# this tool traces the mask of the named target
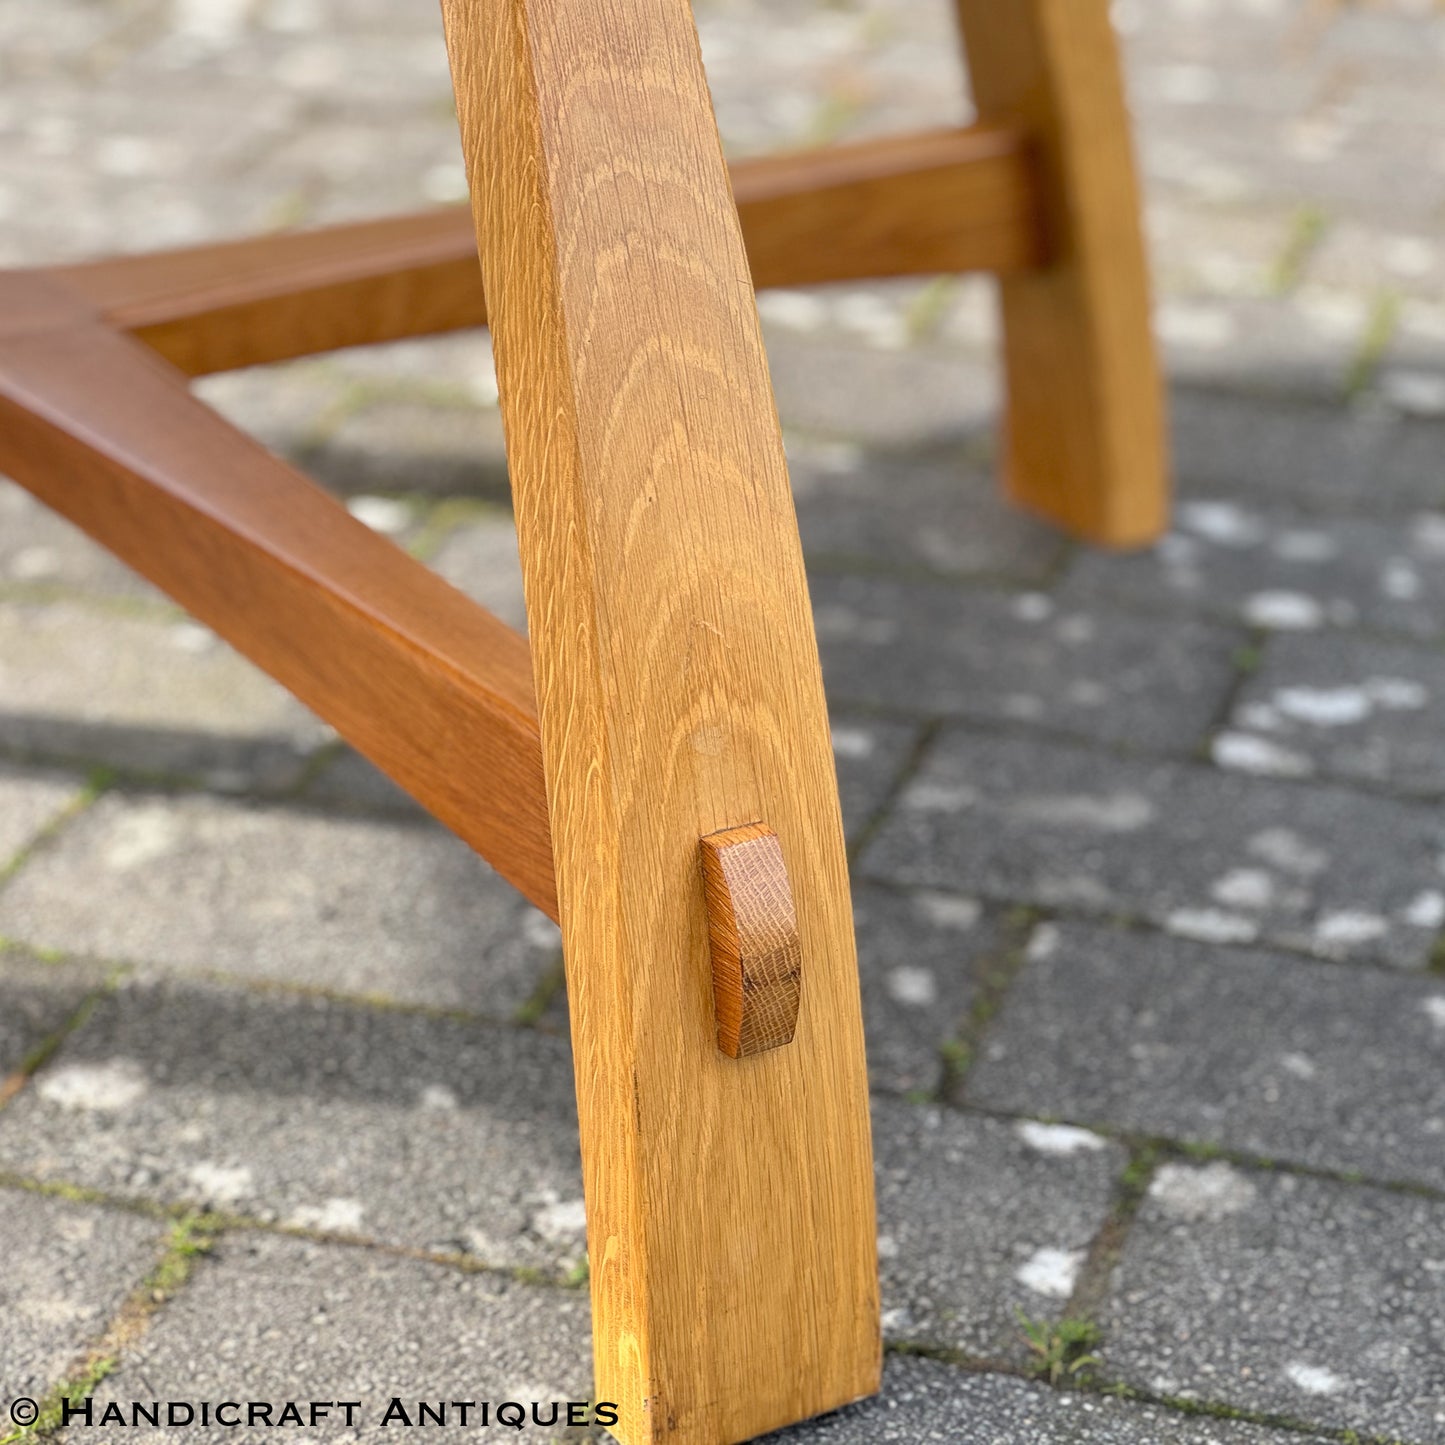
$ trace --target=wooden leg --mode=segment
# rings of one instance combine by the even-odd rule
[[[1034,272],[1001,279],[1008,401],[1005,445],[1007,486],[1017,500],[1086,538],[1111,545],[1138,545],[1154,538],[1164,525],[1167,501],[1162,392],[1150,327],[1146,262],[1139,222],[1139,200],[1119,58],[1105,0],[956,0],[977,107],[984,121],[1006,117],[1031,129],[1038,151],[1051,263]]]
[[[731,1442],[875,1391],[880,1360],[874,1204],[860,1008],[843,843],[825,707],[789,486],[747,264],[686,0],[442,0],[492,326],[521,546],[568,980],[587,1207],[597,1391],[620,1406],[618,1433],[625,1441]],[[752,823],[777,835],[756,857],[782,861],[795,915],[800,1002],[795,1030],[761,1028],[761,1052],[719,1050],[701,840]],[[757,896],[730,896],[746,971],[768,948]]]

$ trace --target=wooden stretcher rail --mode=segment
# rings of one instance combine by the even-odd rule
[[[186,373],[196,375],[335,349],[484,325],[486,310],[471,215],[464,207],[312,231],[58,268],[50,273],[97,306],[108,323],[137,336]],[[1029,146],[1022,130],[995,125],[938,131],[740,162],[732,168],[732,182],[755,286],[761,289],[892,275],[982,271],[1009,274],[1041,266],[1046,252]]]
[[[354,518],[333,498],[190,396],[185,376],[147,348],[94,319],[58,289],[13,273],[0,286],[0,468],[144,575],[288,688],[458,834],[541,909],[556,917],[556,894],[529,648],[524,638]]]

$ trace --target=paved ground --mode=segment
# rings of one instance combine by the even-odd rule
[[[781,1436],[789,1442],[964,1441],[982,1445],[1286,1445],[1307,1440],[1445,1442],[1445,365],[1445,25],[1430,3],[1119,0],[1145,163],[1182,494],[1175,529],[1153,552],[1122,560],[1075,548],[994,500],[988,434],[998,400],[986,284],[876,285],[761,298],[808,551],[850,838],[876,1116],[888,1365],[883,1398]],[[586,1399],[589,1382],[580,1185],[557,932],[286,696],[88,543],[0,482],[0,1398],[49,1397],[66,1380],[106,1398],[434,1398]],[[29,262],[402,208],[460,194],[445,62],[432,8],[374,0],[0,0],[0,260]],[[206,381],[204,395],[349,496],[357,513],[514,621],[522,607],[486,338],[461,337]],[[943,0],[698,0],[723,131],[735,154],[965,115]]]

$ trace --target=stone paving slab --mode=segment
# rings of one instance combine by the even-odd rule
[[[1445,514],[1428,511],[1390,522],[1335,518],[1325,522],[1288,513],[1259,511],[1227,499],[1190,499],[1179,505],[1173,530],[1152,549],[1127,557],[1081,549],[1059,590],[1061,608],[1089,607],[1106,598],[1157,611],[1200,610],[1268,630],[1299,631],[1358,626],[1432,639],[1445,635]]]
[[[461,842],[434,824],[328,816],[191,795],[107,795],[19,873],[0,896],[0,934],[67,953],[147,965],[174,974],[218,974],[445,1007],[506,1019],[525,1003],[558,954],[558,931]]]
[[[816,1420],[769,1435],[759,1445],[969,1445],[1323,1445],[1325,1437],[1281,1431],[1235,1421],[1194,1417],[1161,1407],[1091,1394],[1065,1393],[1006,1375],[975,1373],[922,1357],[886,1356],[881,1395]]]
[[[1102,1356],[1104,1372],[1151,1391],[1217,1401],[1335,1429],[1347,1428],[1432,1445],[1445,1439],[1445,1356],[1439,1346],[1445,1308],[1445,1202],[1281,1173],[1247,1172],[1218,1161],[1207,1165],[1167,1164],[1157,1174],[1127,1244],[1115,1279]]]
[[[1282,954],[1211,947],[1171,937],[1070,924],[1044,926],[967,1079],[967,1098],[981,1106],[1220,1145],[1245,1154],[1391,1181],[1409,1181],[1445,1190],[1445,1079],[1439,1063],[1445,1044],[1445,980],[1346,968]]]
[[[22,1398],[41,1399],[106,1327],[131,1291],[140,1285],[159,1259],[162,1227],[157,1221],[134,1214],[15,1189],[0,1189],[5,1265],[0,1277],[0,1415],[10,1431],[9,1402]]]
[[[494,1275],[471,1273],[367,1250],[333,1247],[253,1231],[225,1236],[95,1394],[96,1419],[110,1401],[276,1401],[321,1399],[360,1402],[351,1430],[342,1411],[305,1432],[306,1438],[327,1441],[388,1440],[404,1427],[379,1425],[394,1397],[404,1401],[415,1419],[417,1400],[545,1401],[544,1420],[553,1400],[585,1402],[592,1396],[589,1316],[585,1291],[528,1286]],[[157,1428],[141,1425],[124,1429],[126,1438],[208,1443],[216,1438],[217,1427]],[[479,1412],[470,1415],[470,1433],[527,1440],[592,1438],[584,1430],[479,1430]],[[259,1442],[279,1432],[261,1427],[225,1430],[226,1439]],[[73,1445],[93,1437],[95,1427],[73,1426],[60,1437]]]
[[[38,1050],[70,1022],[86,997],[102,986],[105,976],[101,969],[65,962],[44,961],[22,949],[8,946],[0,950],[0,1089],[12,1072],[30,1063]]]
[[[900,1093],[937,1091],[943,1079],[943,1046],[955,1037],[974,997],[978,973],[1003,946],[1007,931],[998,911],[967,897],[926,891],[901,892],[862,883],[852,891],[870,1080],[873,1088]]]
[[[299,782],[307,760],[333,734],[327,726],[207,629],[189,620],[158,621],[69,603],[27,604],[0,601],[0,747],[26,755],[130,771],[196,778],[221,790],[285,790]]]
[[[1217,717],[1231,685],[1243,633],[1206,623],[1148,621],[1085,605],[1059,606],[1047,595],[848,575],[816,577],[812,590],[826,683],[835,702],[895,708],[904,699],[911,710],[1066,730],[1100,740],[1185,751],[1200,742]]]
[[[1052,1322],[1063,1316],[1086,1249],[1104,1221],[1126,1156],[1121,1148],[1088,1131],[1033,1124],[1017,1125],[879,1098],[873,1102],[885,1340],[948,1348],[1026,1366],[1031,1354],[1018,1314]]]
[[[1061,744],[979,735],[955,727],[940,734],[894,810],[858,860],[862,876],[1086,913],[1143,915],[1177,934],[1216,943],[1271,942],[1333,958],[1377,961],[1403,968],[1425,968],[1440,925],[1442,822],[1436,809],[1333,789],[1242,776],[1194,764],[1124,760]]]
[[[0,762],[0,872],[10,865],[11,861],[69,806],[79,800],[82,789],[78,780],[63,774],[25,770]]]
[[[1445,791],[1445,652],[1337,633],[1275,635],[1265,646],[1260,667],[1247,679],[1231,715],[1228,747],[1302,775],[1307,769],[1324,776],[1361,781],[1437,800]]]
[[[11,595],[39,594],[64,588],[81,590],[92,595],[132,599],[147,598],[164,606],[163,596],[62,517],[43,506],[15,483],[0,477],[0,589]]]
[[[978,445],[901,451],[789,438],[789,465],[805,554],[815,563],[919,569],[950,576],[1002,578],[1035,584],[1047,578],[1060,562],[1068,546],[1060,534],[1005,502],[992,465],[980,459]]]
[[[435,1251],[470,1254],[489,1264],[567,1271],[583,1256],[584,1229],[572,1078],[566,1041],[536,1032],[473,1024],[409,1011],[364,1009],[317,999],[136,979],[107,999],[0,1115],[0,1168],[38,1180],[76,1183],[127,1198],[205,1206],[290,1226]]]
[[[1445,470],[1440,467],[1441,426],[1403,420],[1386,409],[1303,404],[1283,405],[1271,398],[1180,387],[1170,398],[1171,443],[1176,471],[1186,496],[1208,498],[1223,496],[1254,509],[1291,503],[1301,508],[1361,511],[1370,516],[1395,516],[1445,506]]]

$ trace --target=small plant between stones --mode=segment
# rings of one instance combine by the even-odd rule
[[[1100,1361],[1090,1350],[1100,1342],[1101,1334],[1098,1326],[1088,1320],[1065,1318],[1055,1322],[1031,1320],[1021,1309],[1017,1312],[1022,1331],[1036,1357],[1035,1372],[1055,1385],[1079,1375]]]

